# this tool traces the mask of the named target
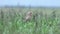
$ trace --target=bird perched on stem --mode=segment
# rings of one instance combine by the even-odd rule
[[[31,20],[32,16],[32,11],[28,11],[30,12],[27,12],[24,20],[26,22]]]

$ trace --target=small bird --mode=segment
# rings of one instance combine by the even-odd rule
[[[25,17],[25,22],[30,21],[32,17],[32,11],[31,11],[27,12],[27,13]]]

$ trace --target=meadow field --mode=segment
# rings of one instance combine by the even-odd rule
[[[60,34],[60,8],[0,8],[0,34]],[[31,20],[27,22],[23,22],[24,19],[22,19],[26,16],[25,15],[30,9],[33,13],[33,16]],[[35,15],[35,19],[34,17]],[[36,16],[36,14],[37,14],[37,15]]]

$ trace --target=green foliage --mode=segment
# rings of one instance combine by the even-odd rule
[[[59,20],[60,17],[57,16],[60,16],[59,14],[60,8],[59,11],[57,9],[53,11],[54,10],[47,8],[49,9],[45,8],[47,9],[41,8],[30,8],[32,9],[24,8],[2,8],[0,9],[1,10],[2,10],[3,13],[2,14],[1,11],[0,11],[0,13],[1,13],[0,15],[1,15],[0,18],[0,34],[60,34],[60,18]],[[33,16],[31,21],[23,22],[25,15],[28,10],[32,10],[33,13],[34,11]],[[2,19],[2,17],[3,17],[3,18]]]

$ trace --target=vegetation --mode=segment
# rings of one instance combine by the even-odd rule
[[[26,8],[0,8],[0,34],[60,34],[60,9],[58,8],[53,8],[55,9],[51,8],[30,8],[32,9]],[[22,21],[25,19],[22,19],[26,16],[25,15],[30,9],[33,13],[33,16],[31,20],[25,23],[25,22]]]

